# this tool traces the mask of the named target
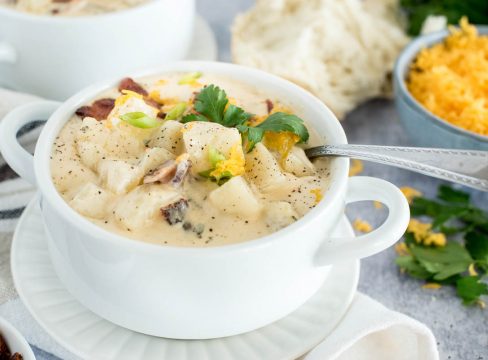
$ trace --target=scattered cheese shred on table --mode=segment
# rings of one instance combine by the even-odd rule
[[[396,253],[400,256],[403,256],[410,255],[410,251],[404,242],[402,242],[397,244],[396,244],[394,248]]]
[[[414,238],[417,243],[421,243],[428,246],[433,245],[433,246],[442,247],[446,245],[447,240],[444,233],[436,233],[432,232],[432,225],[429,223],[424,223],[419,221],[415,219],[411,219],[407,227],[407,231],[413,234]]]
[[[441,285],[437,283],[427,283],[422,286],[423,289],[437,290],[441,288]]]
[[[478,276],[478,273],[475,268],[474,263],[473,263],[469,265],[468,270],[470,276]]]
[[[365,233],[373,231],[372,230],[372,226],[367,222],[358,218],[359,219],[354,220],[353,225],[353,226],[357,231]]]
[[[349,176],[355,176],[361,173],[364,169],[364,165],[362,161],[357,159],[352,159],[351,161],[349,173]]]
[[[415,197],[419,197],[423,195],[420,191],[411,187],[405,186],[400,188],[401,192],[403,193],[407,200],[410,205]]]
[[[407,83],[409,92],[426,108],[434,114],[454,125],[482,135],[488,135],[488,36],[479,36],[476,27],[469,24],[467,18],[462,18],[460,22],[460,29],[450,28],[450,34],[443,42],[422,50],[412,64]]]

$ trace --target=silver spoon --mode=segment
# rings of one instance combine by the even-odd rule
[[[488,151],[465,150],[449,149],[405,147],[366,145],[355,145],[346,144],[342,145],[328,145],[310,148],[305,151],[307,156],[311,159],[326,156],[342,156],[390,165],[446,180],[480,190],[488,191]]]

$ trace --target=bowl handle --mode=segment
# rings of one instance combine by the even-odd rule
[[[351,238],[327,238],[321,246],[315,256],[315,262],[317,266],[323,266],[338,262],[338,260],[343,261],[362,258],[375,254],[389,247],[401,238],[407,227],[410,217],[409,206],[405,197],[397,187],[387,181],[376,178],[358,176],[349,179],[348,190],[345,202],[347,204],[360,201],[378,201],[386,205],[389,211],[387,219],[381,226],[370,233]]]
[[[0,41],[0,63],[6,63],[13,64],[17,62],[18,56],[16,51],[14,47],[10,44],[4,41]]]
[[[39,101],[24,105],[14,109],[6,115],[0,123],[0,151],[8,165],[20,176],[34,185],[36,184],[33,162],[33,156],[20,145],[17,138],[17,133],[23,126],[32,122],[49,118],[52,113],[60,106],[60,102],[48,101]]]

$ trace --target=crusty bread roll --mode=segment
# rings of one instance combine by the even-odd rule
[[[286,78],[300,85],[313,93],[328,105],[340,119],[348,112],[367,99],[388,94],[390,87],[389,75],[396,57],[408,40],[400,21],[397,16],[398,11],[397,0],[258,0],[252,9],[236,18],[232,31],[232,50],[233,62],[262,69]]]

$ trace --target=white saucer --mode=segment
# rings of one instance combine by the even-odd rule
[[[176,340],[154,337],[135,332],[118,326],[101,318],[82,306],[64,288],[55,273],[50,261],[37,196],[27,207],[19,221],[13,238],[11,258],[11,269],[15,285],[22,301],[33,316],[46,331],[61,345],[76,355],[84,359],[150,360],[155,359],[188,360],[199,359],[205,360],[294,359],[304,354],[328,336],[340,321],[350,305],[357,286],[359,275],[359,261],[351,262],[333,266],[329,276],[321,289],[303,306],[285,318],[265,327],[242,335],[210,340]],[[344,218],[336,230],[336,236],[351,236],[353,233],[349,222]]]
[[[185,58],[187,60],[200,60],[213,61],[217,60],[218,55],[217,44],[214,34],[210,26],[206,20],[199,15],[197,15],[195,20],[194,29],[194,33],[192,43],[189,52]]]

